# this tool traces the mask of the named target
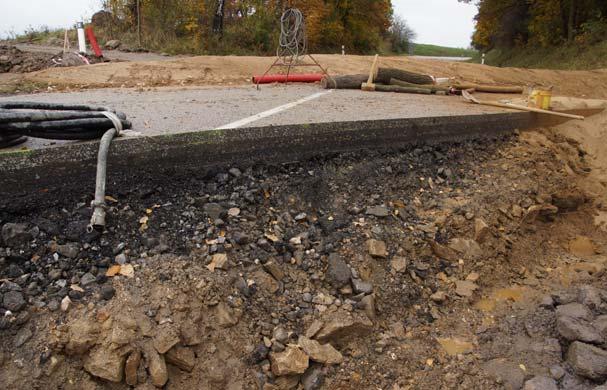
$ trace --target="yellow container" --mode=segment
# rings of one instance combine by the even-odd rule
[[[535,88],[531,90],[528,101],[528,106],[530,107],[542,109],[549,110],[551,105],[552,91],[548,89],[539,88]]]

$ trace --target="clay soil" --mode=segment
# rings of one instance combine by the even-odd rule
[[[49,87],[60,90],[67,89],[117,87],[189,86],[221,85],[238,85],[251,83],[251,76],[262,74],[274,60],[269,57],[223,56],[199,56],[159,61],[135,61],[100,64],[74,69],[48,69],[23,75],[0,75],[0,90],[12,90],[24,85],[34,85],[43,90]],[[399,68],[433,75],[437,77],[450,77],[469,82],[497,84],[532,85],[539,84],[555,86],[555,94],[569,96],[607,98],[607,70],[575,71],[537,70],[511,68],[497,68],[475,64],[451,62],[402,57],[381,57],[381,66]],[[372,63],[372,57],[366,56],[316,55],[315,58],[333,75],[367,73]],[[297,70],[301,72],[315,71],[312,66]]]

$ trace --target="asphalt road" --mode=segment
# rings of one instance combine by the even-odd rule
[[[314,85],[292,84],[288,85],[265,85],[258,91],[252,86],[200,88],[161,88],[141,92],[131,89],[105,89],[66,93],[48,93],[0,97],[0,101],[30,101],[64,103],[79,103],[107,106],[125,112],[133,124],[133,129],[143,135],[154,135],[215,129],[221,127],[248,127],[295,124],[409,118],[454,116],[501,113],[509,110],[470,104],[463,101],[462,97],[371,92],[363,92],[359,90],[345,90],[325,91]],[[34,139],[19,147],[37,148],[58,145],[62,142]]]

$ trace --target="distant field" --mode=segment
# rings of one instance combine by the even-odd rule
[[[475,57],[479,54],[477,51],[468,49],[447,47],[440,46],[427,44],[414,44],[413,55],[426,56],[432,56],[455,57]]]

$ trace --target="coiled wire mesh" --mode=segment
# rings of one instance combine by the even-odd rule
[[[277,57],[286,65],[292,65],[299,61],[300,58],[306,54],[307,50],[307,39],[305,31],[305,21],[302,12],[296,8],[289,8],[281,15],[281,31],[277,53]]]

